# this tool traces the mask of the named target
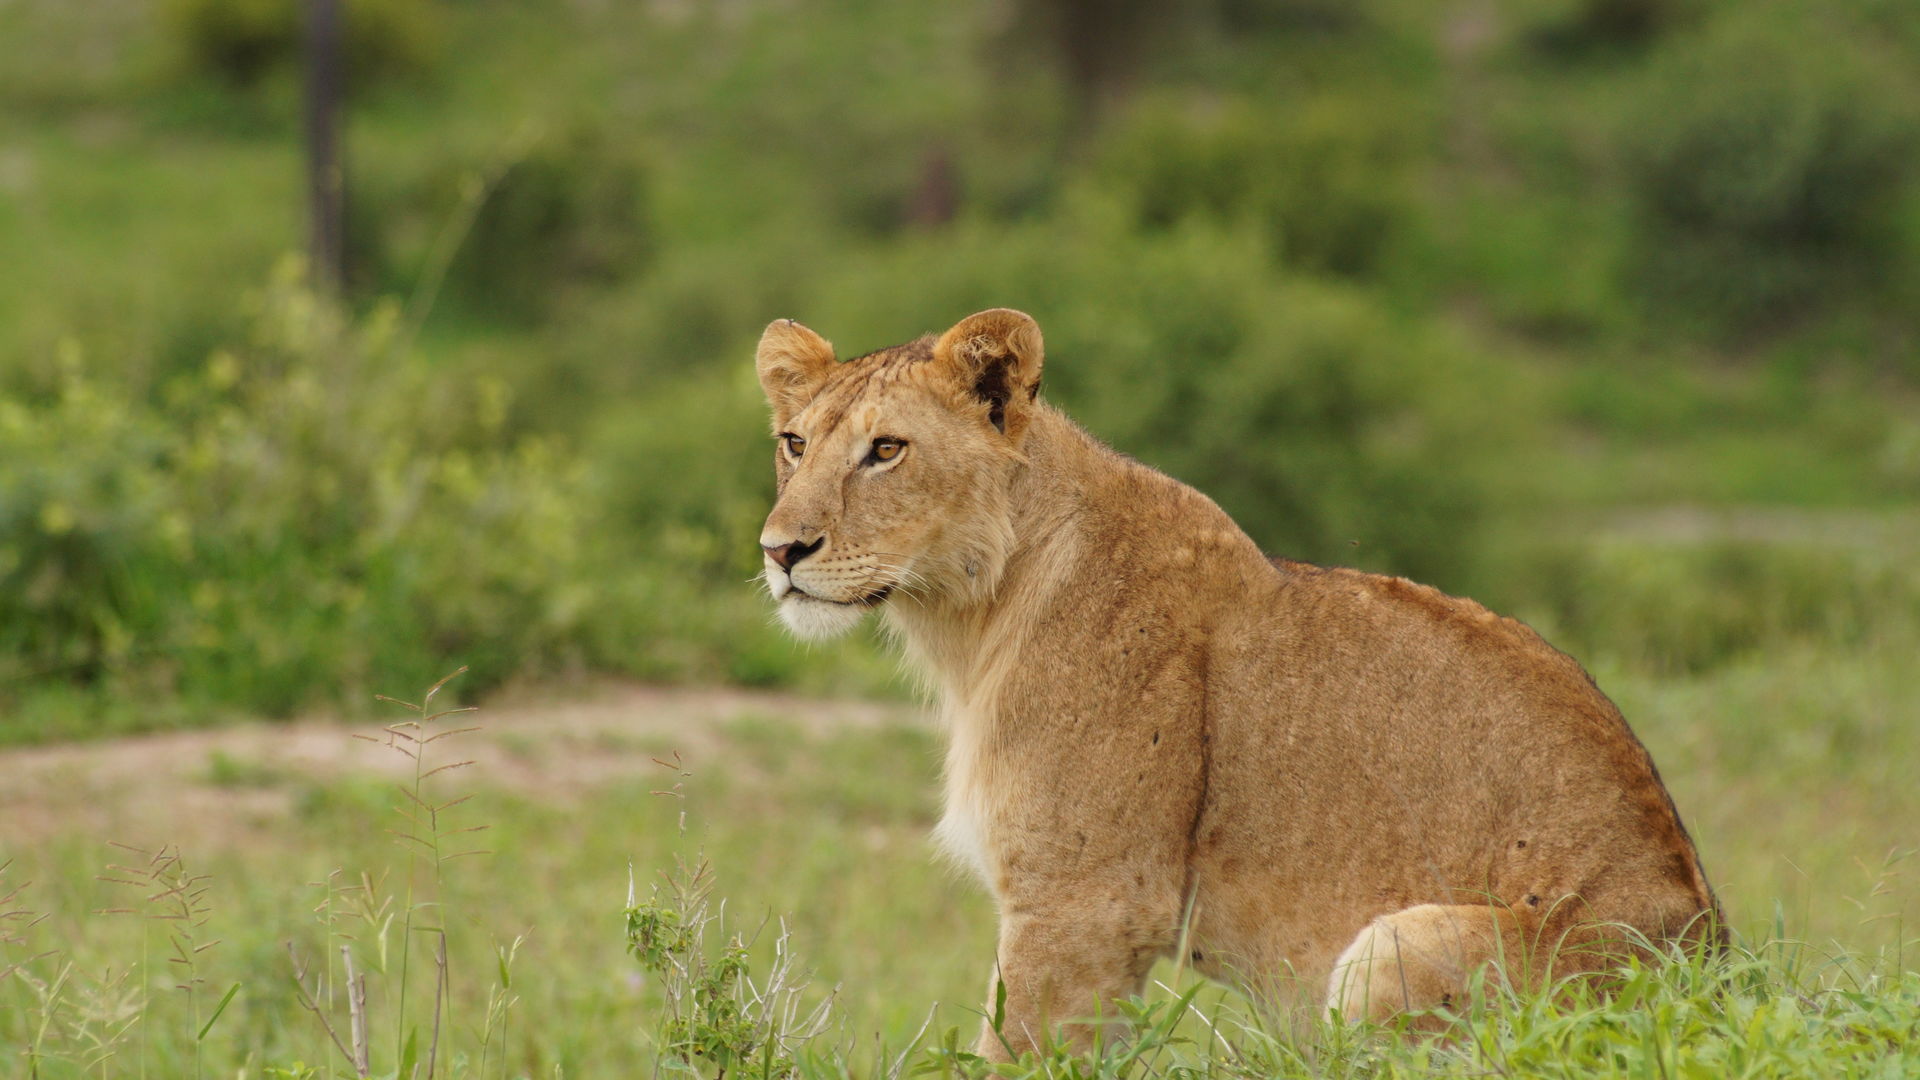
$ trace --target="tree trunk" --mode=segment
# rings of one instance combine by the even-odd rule
[[[340,120],[345,87],[343,47],[344,27],[340,0],[306,0],[305,47],[305,132],[310,220],[310,275],[315,289],[338,295],[346,281],[344,164],[340,144]]]

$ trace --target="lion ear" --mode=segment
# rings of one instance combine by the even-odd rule
[[[949,371],[971,395],[988,405],[988,422],[1016,441],[1024,430],[1040,386],[1043,351],[1042,333],[1036,322],[1023,312],[1002,308],[980,312],[962,320],[939,338],[932,351],[935,362]]]
[[[778,426],[782,425],[803,407],[817,393],[836,363],[832,345],[812,330],[790,319],[771,322],[763,333],[756,351],[756,367],[759,379]]]

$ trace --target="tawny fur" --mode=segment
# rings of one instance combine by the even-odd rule
[[[1008,989],[1005,1038],[1016,1053],[1063,1035],[1080,1044],[1100,1002],[1137,993],[1151,965],[1186,942],[1192,967],[1244,984],[1295,1018],[1322,1009],[1375,1018],[1452,1003],[1481,969],[1536,987],[1553,975],[1604,968],[1635,947],[1716,935],[1714,901],[1695,850],[1645,750],[1583,669],[1520,623],[1404,579],[1270,559],[1205,495],[1107,448],[1038,398],[1042,335],[1030,317],[1004,308],[971,316],[946,333],[841,363],[819,335],[787,320],[769,326],[756,359],[777,432],[776,461],[778,496],[762,545],[820,544],[788,570],[769,555],[766,579],[788,626],[805,637],[840,633],[878,607],[938,694],[949,735],[941,844],[990,888],[1002,921],[993,971]],[[1008,1049],[989,1031],[978,1049],[996,1059]],[[906,443],[889,461],[873,453],[882,438]]]

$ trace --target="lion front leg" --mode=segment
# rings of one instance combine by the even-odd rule
[[[1110,1022],[1119,1015],[1114,1003],[1138,993],[1153,962],[1173,946],[1172,928],[1152,913],[1124,910],[1090,910],[1082,895],[1055,911],[1007,914],[1002,923],[994,972],[988,985],[987,1016],[976,1051],[990,1060],[1001,1061],[1060,1045],[1079,1052],[1092,1046],[1097,1017]],[[1005,994],[1001,1022],[996,1030],[993,1019],[1002,988]]]

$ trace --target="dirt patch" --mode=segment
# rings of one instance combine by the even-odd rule
[[[0,751],[0,853],[66,832],[106,838],[161,835],[182,841],[269,830],[291,813],[298,792],[354,773],[403,780],[414,772],[413,760],[388,746],[393,739],[382,726],[314,720],[138,736],[112,740]],[[562,803],[607,783],[665,775],[653,759],[679,752],[690,757],[718,744],[725,724],[748,717],[800,727],[811,732],[926,722],[925,711],[910,705],[824,700],[729,689],[602,686],[588,698],[555,704],[511,700],[439,721],[436,729],[479,728],[429,746],[427,768],[470,760],[463,783],[494,785]],[[396,705],[394,721],[412,718]]]

